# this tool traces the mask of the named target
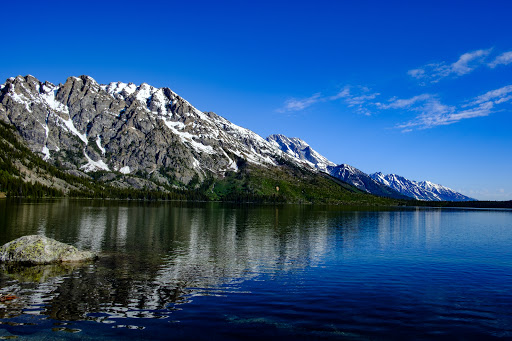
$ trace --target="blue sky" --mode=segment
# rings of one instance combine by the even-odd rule
[[[68,76],[89,75],[101,83],[120,81],[170,87],[201,110],[214,112],[265,137],[273,132],[301,138],[335,163],[347,163],[369,173],[377,171],[399,174],[414,180],[430,180],[482,200],[512,200],[512,132],[512,26],[510,22],[512,1],[323,1],[313,2],[289,1],[172,1],[118,2],[114,1],[62,2],[8,2],[1,5],[4,16],[4,42],[0,47],[0,79],[27,74],[56,83],[64,82]]]

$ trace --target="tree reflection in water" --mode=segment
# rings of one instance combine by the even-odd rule
[[[20,205],[9,216],[11,229],[4,235],[13,239],[20,235],[38,232],[62,241],[100,252],[101,256],[97,262],[80,265],[54,265],[31,267],[1,267],[0,290],[14,292],[19,298],[14,302],[0,305],[0,318],[6,318],[29,313],[66,321],[83,320],[104,320],[108,318],[164,318],[196,295],[223,295],[239,283],[266,273],[270,274],[289,271],[314,264],[327,252],[328,228],[328,212],[299,206],[284,208],[271,206],[254,208],[240,208],[210,204],[186,206],[169,203],[163,204],[111,203],[63,200],[54,202]],[[40,218],[27,221],[27,216]],[[23,229],[15,230],[17,225],[23,225]]]

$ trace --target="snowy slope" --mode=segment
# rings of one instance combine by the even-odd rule
[[[273,158],[276,153],[276,149],[260,136],[250,130],[234,124],[222,117],[210,112],[201,112],[171,90],[167,88],[156,88],[144,83],[139,86],[129,83],[116,82],[101,86],[102,89],[115,98],[123,100],[127,102],[138,101],[149,114],[161,120],[173,134],[177,135],[182,141],[199,153],[216,154],[221,149],[243,158],[251,163],[275,165]],[[187,109],[176,113],[171,109],[178,102]],[[236,165],[233,160],[230,164],[232,169],[236,171]],[[217,148],[217,141],[222,141],[223,148]],[[225,152],[220,151],[221,157],[229,158]]]
[[[449,188],[427,181],[423,181],[419,182],[407,179],[401,176],[394,174],[385,175],[379,172],[370,175],[373,179],[392,188],[401,193],[408,196],[419,200],[434,201],[473,201],[474,199],[463,195]]]
[[[277,148],[294,158],[306,162],[311,167],[327,173],[327,168],[336,166],[336,164],[332,162],[314,150],[304,141],[298,138],[289,138],[280,134],[274,134],[267,137],[267,141],[268,141]]]
[[[299,162],[304,162],[309,166],[318,170],[329,174],[334,177],[350,184],[365,192],[371,193],[376,195],[402,199],[406,197],[392,189],[372,179],[365,173],[354,167],[345,164],[337,165],[311,148],[306,142],[298,138],[291,138],[278,134],[267,137],[267,140],[283,151],[288,155],[294,158]]]

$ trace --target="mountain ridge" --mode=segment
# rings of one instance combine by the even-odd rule
[[[32,149],[48,160],[54,157],[69,169],[74,169],[77,174],[97,170],[120,171],[126,174],[139,172],[153,173],[159,167],[177,167],[172,158],[178,155],[183,172],[176,174],[179,181],[187,184],[196,173],[201,179],[205,177],[205,172],[221,173],[236,169],[236,160],[241,157],[253,164],[275,165],[274,156],[278,153],[260,136],[249,130],[238,126],[213,113],[203,113],[168,88],[155,88],[145,83],[138,86],[119,82],[101,85],[89,76],[69,77],[65,83],[57,86],[48,82],[39,82],[34,76],[18,77],[7,80],[1,90],[0,118],[5,122],[14,124]],[[71,150],[74,154],[71,161],[61,154],[61,150]]]
[[[438,201],[474,201],[475,199],[465,196],[453,190],[443,186],[435,184],[429,181],[415,182],[393,174],[392,177],[388,178],[379,172],[372,174],[367,174],[352,166],[345,164],[337,165],[315,151],[304,141],[298,138],[289,138],[283,135],[277,134],[268,136],[267,140],[273,141],[275,145],[289,155],[303,161],[307,162],[319,170],[327,173],[334,177],[346,182],[366,192],[381,196],[385,196],[397,199],[412,198],[417,200]],[[315,157],[307,157],[305,150],[306,150]]]
[[[275,195],[279,190],[279,186],[264,184],[256,191],[247,181],[255,181],[254,173],[268,174],[275,184],[279,183],[277,174],[284,174],[275,167],[283,167],[298,177],[315,178],[314,173],[326,173],[355,187],[358,191],[340,184],[343,188],[354,193],[364,192],[399,199],[407,198],[390,187],[375,180],[352,166],[335,164],[314,150],[303,140],[274,134],[266,139],[248,129],[239,126],[212,112],[201,112],[169,88],[156,88],[144,82],[138,86],[132,83],[114,82],[99,85],[91,76],[68,77],[65,83],[56,85],[29,75],[8,78],[0,87],[0,121],[13,126],[31,151],[38,154],[42,159],[73,176],[98,181],[114,188],[131,188],[155,191],[189,188],[201,188],[206,183],[212,183],[212,188],[203,188],[212,199],[230,193],[216,189],[214,184],[224,178],[243,180],[236,189],[254,191],[255,195]],[[305,193],[299,194],[295,188],[290,194],[299,200],[304,200]],[[76,186],[63,186],[63,191],[77,190]],[[286,175],[289,181],[297,181]],[[267,172],[270,167],[275,170]]]
[[[444,186],[433,183],[429,181],[417,181],[406,179],[405,177],[394,174],[389,174],[385,175],[379,171],[370,175],[373,179],[382,183],[417,200],[434,201],[476,201],[474,199],[464,195]]]
[[[63,85],[42,82],[30,75],[9,78],[0,88],[0,120],[5,136],[0,136],[0,142],[7,147],[0,151],[0,170],[5,177],[0,178],[0,191],[10,196],[43,195],[67,195],[79,197],[153,198],[261,202],[336,203],[370,205],[377,204],[384,205],[397,204],[385,199],[369,195],[350,185],[318,172],[306,163],[297,161],[252,131],[234,124],[214,113],[200,111],[168,88],[156,88],[144,83],[140,85],[118,82],[100,85],[90,76],[69,77]]]

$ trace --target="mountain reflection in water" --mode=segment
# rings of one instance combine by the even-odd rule
[[[99,252],[100,258],[96,262],[29,267],[0,265],[0,294],[14,294],[16,299],[0,303],[0,337],[65,338],[116,339],[127,338],[167,339],[171,332],[174,339],[312,339],[403,339],[512,337],[512,255],[509,251],[512,240],[512,212],[444,209],[381,209],[302,206],[239,206],[223,204],[147,203],[111,201],[61,200],[34,202],[17,202],[0,200],[0,244],[24,235],[41,234],[78,247]]]
[[[90,314],[101,312],[111,317],[163,317],[195,295],[225,295],[231,286],[266,273],[284,272],[313,265],[327,252],[328,225],[326,212],[307,215],[308,207],[291,210],[271,206],[248,210],[210,205],[186,207],[172,205],[109,204],[62,201],[55,203],[36,203],[19,207],[9,224],[16,226],[3,234],[1,244],[25,234],[39,234],[102,253],[99,261],[84,265],[52,265],[32,267],[2,267],[1,290],[16,293],[20,298],[16,303],[0,308],[1,317],[10,317],[28,310],[60,320],[90,319]]]

